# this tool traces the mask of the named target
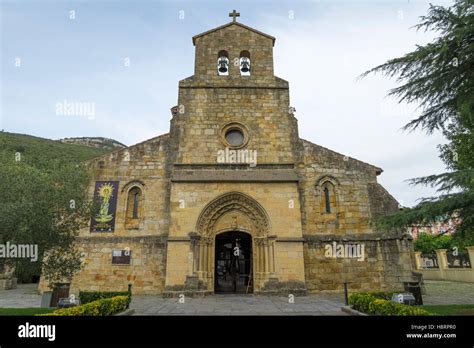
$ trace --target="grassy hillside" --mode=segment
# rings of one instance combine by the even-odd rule
[[[83,145],[84,146],[107,149],[111,151],[127,147],[125,145],[113,139],[106,138],[102,137],[76,137],[74,138],[66,138],[58,140],[63,143]]]
[[[20,134],[0,132],[0,159],[5,163],[15,160],[15,155],[17,152],[21,153],[21,160],[32,165],[39,166],[51,160],[78,162],[93,158],[110,151],[109,149],[91,147],[83,145],[73,144],[68,144],[43,138]]]

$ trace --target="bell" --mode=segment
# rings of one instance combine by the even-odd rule
[[[219,68],[219,72],[223,73],[227,72],[227,66],[224,64],[220,64]]]
[[[219,60],[219,69],[218,69],[220,73],[226,73],[228,70],[227,66],[227,62],[226,59],[223,58]]]
[[[250,72],[248,71],[250,70],[249,63],[248,59],[242,59],[241,68],[241,72],[245,73]]]

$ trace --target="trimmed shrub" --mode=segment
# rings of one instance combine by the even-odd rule
[[[369,309],[369,304],[376,299],[376,298],[367,293],[353,293],[355,294],[350,294],[349,299],[349,304],[352,305],[354,309],[359,311],[361,312],[368,313]]]
[[[83,304],[89,303],[100,299],[110,298],[118,296],[128,296],[131,300],[132,293],[127,291],[120,291],[122,292],[117,291],[113,292],[113,291],[106,292],[96,291],[80,291],[79,294],[80,303]]]
[[[398,290],[400,291],[392,291],[388,292],[376,291],[369,292],[367,293],[374,297],[379,299],[390,300],[392,299],[393,294],[398,293],[405,292],[402,290]]]
[[[392,302],[386,298],[387,298],[389,294],[391,299],[391,293],[354,293],[349,296],[349,304],[356,310],[373,315],[396,316],[417,316],[432,315],[427,311],[420,308]],[[378,298],[375,296],[381,296]]]
[[[98,300],[74,307],[59,309],[51,313],[41,315],[43,316],[109,316],[117,313],[123,311],[128,308],[131,298],[128,296],[116,296],[116,297],[100,299]]]
[[[369,304],[368,309],[368,314],[377,315],[381,315],[390,316],[397,315],[397,312],[393,302],[392,304],[392,302],[382,299],[375,299]]]
[[[394,304],[397,309],[397,315],[404,316],[420,316],[433,315],[433,314],[426,310],[418,307],[404,305],[395,303],[396,304]]]

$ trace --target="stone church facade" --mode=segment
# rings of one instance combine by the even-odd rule
[[[273,52],[275,38],[235,21],[193,37],[195,49],[195,74],[179,82],[178,105],[173,107],[169,133],[88,161],[93,178],[90,188],[92,198],[102,183],[115,182],[113,230],[82,229],[76,244],[83,254],[85,267],[73,280],[71,291],[86,290],[120,291],[132,284],[134,293],[159,294],[166,296],[228,292],[280,294],[285,293],[301,294],[322,291],[340,291],[347,280],[350,289],[371,290],[400,288],[411,276],[411,239],[403,234],[378,230],[372,225],[375,218],[398,209],[398,202],[376,181],[381,169],[299,138],[297,121],[290,106],[288,82],[274,75]]]

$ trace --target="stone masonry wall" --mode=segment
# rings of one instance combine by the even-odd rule
[[[168,138],[167,134],[97,158],[88,163],[93,178],[89,187],[89,197],[93,197],[95,181],[119,181],[116,214],[115,232],[91,232],[88,227],[80,231],[80,236],[100,236],[104,237],[125,236],[163,235],[168,233],[169,224],[168,209],[169,189]],[[134,184],[142,189],[142,214],[138,229],[127,227],[125,223],[125,218],[127,198],[127,192]]]
[[[80,231],[76,244],[85,259],[85,268],[77,274],[73,280],[71,291],[86,290],[116,291],[127,289],[128,283],[132,283],[135,293],[160,293],[164,286],[166,267],[166,237],[169,227],[169,205],[170,173],[168,158],[168,135],[165,134],[142,143],[101,156],[87,162],[92,178],[88,191],[91,200],[96,181],[119,181],[115,227],[115,232],[90,232],[89,227]],[[134,184],[142,189],[141,214],[138,225],[126,225],[127,192]],[[132,255],[132,265],[112,265],[112,249],[130,248]],[[45,281],[41,279],[39,288],[42,292],[48,288]]]
[[[344,281],[348,281],[352,290],[370,290],[401,289],[404,281],[411,280],[411,257],[412,241],[394,231],[377,231],[374,226],[374,219],[397,210],[398,202],[377,182],[376,175],[382,171],[378,168],[303,140],[304,150],[304,169],[300,171],[300,190],[303,221],[306,282],[308,291],[341,291]],[[334,244],[339,245],[351,244],[364,246],[365,257],[361,262],[355,258],[341,257],[332,258],[325,255],[325,246]],[[336,188],[336,203],[331,213],[327,213],[321,203],[324,197],[320,184],[326,180],[330,180]]]
[[[367,236],[359,236],[355,238],[334,236],[307,236],[305,246],[306,285],[309,292],[330,291],[343,291],[343,282],[347,280],[350,291],[397,290],[403,289],[403,281],[410,281],[412,277],[411,258],[412,244],[410,240],[403,237],[395,238],[381,238],[377,236],[371,235]],[[325,255],[326,245],[332,246],[334,241],[338,244],[359,244],[365,246],[364,250],[365,256],[360,262],[357,258],[332,258]]]
[[[174,139],[178,142],[175,163],[185,164],[216,163],[218,151],[227,148],[222,139],[221,129],[230,122],[242,123],[248,130],[249,141],[245,149],[257,151],[258,155],[257,159],[258,163],[295,163],[293,145],[297,137],[294,116],[289,114],[289,97],[288,82],[273,75],[273,39],[237,25],[229,26],[196,38],[195,75],[180,81],[179,86],[178,106],[179,112],[173,118],[172,125],[174,134],[180,135]],[[240,58],[240,52],[245,51],[250,52],[251,66],[251,76],[240,76],[239,64],[234,64],[235,58]],[[228,76],[218,76],[217,71],[218,53],[222,50],[227,50],[230,60]]]
[[[368,189],[368,183],[376,183],[376,172],[378,168],[311,143],[304,141],[304,169],[300,170],[300,191],[302,202],[303,227],[305,235],[324,234],[353,235],[373,232],[370,226],[371,217]],[[334,184],[336,191],[336,204],[330,213],[326,213],[323,205],[324,195],[320,185],[328,179]]]
[[[172,216],[169,238],[181,238],[185,240],[174,244],[168,254],[169,258],[167,272],[167,285],[172,286],[184,284],[189,271],[189,264],[190,260],[188,256],[189,244],[186,240],[190,232],[195,231],[197,222],[200,214],[209,202],[225,193],[232,192],[238,192],[247,195],[259,203],[268,215],[270,223],[269,235],[276,237],[275,252],[275,275],[281,282],[294,281],[304,282],[303,246],[301,242],[297,243],[291,242],[292,238],[302,240],[297,187],[296,183],[190,183],[174,183],[172,188],[171,201]],[[248,231],[252,236],[254,244],[256,235],[253,222],[230,209],[227,214],[222,216],[216,225],[216,232],[224,230],[231,230],[233,222],[238,230]],[[289,200],[295,201],[294,206],[289,207]],[[214,270],[214,262],[212,258],[210,270]],[[215,234],[211,234],[211,238],[215,238]],[[235,215],[235,221],[231,218]]]
[[[289,109],[290,103],[288,82],[273,75],[273,38],[237,23],[195,37],[195,74],[179,82],[178,107],[174,109],[169,133],[88,161],[92,177],[89,193],[92,199],[95,181],[119,181],[115,232],[90,232],[89,227],[81,231],[77,243],[87,265],[73,280],[72,290],[125,290],[131,282],[135,293],[162,293],[168,287],[183,287],[194,271],[195,261],[191,247],[190,233],[196,233],[196,224],[203,209],[216,198],[230,192],[246,195],[259,204],[268,215],[270,229],[268,242],[274,247],[274,265],[263,269],[272,269],[261,289],[269,292],[295,288],[305,291],[340,291],[344,280],[350,281],[350,289],[369,290],[399,288],[402,282],[411,277],[410,240],[392,231],[383,233],[374,229],[374,219],[397,209],[398,203],[376,182],[381,169],[298,138],[298,122]],[[223,128],[231,122],[242,124],[249,141],[242,149],[257,151],[257,167],[217,162],[218,153],[228,146],[223,138]],[[347,258],[333,258],[325,256],[325,246],[334,242],[343,244],[349,241],[364,245],[365,257],[363,261]],[[239,215],[240,211],[230,209],[216,224],[223,231],[237,226],[257,239],[251,219]],[[131,225],[126,222],[127,191],[136,185],[142,190],[141,216],[138,222]],[[112,265],[112,250],[129,248],[132,252],[131,265]],[[226,49],[230,62],[228,76],[217,76],[218,52]],[[250,52],[251,76],[240,76],[238,59],[242,51]],[[323,186],[326,181],[334,186],[333,205],[329,213],[325,211]],[[208,256],[215,250],[210,248],[205,251],[209,265],[200,272],[205,272],[210,290],[212,286],[213,258]],[[46,289],[43,279],[39,289]]]

